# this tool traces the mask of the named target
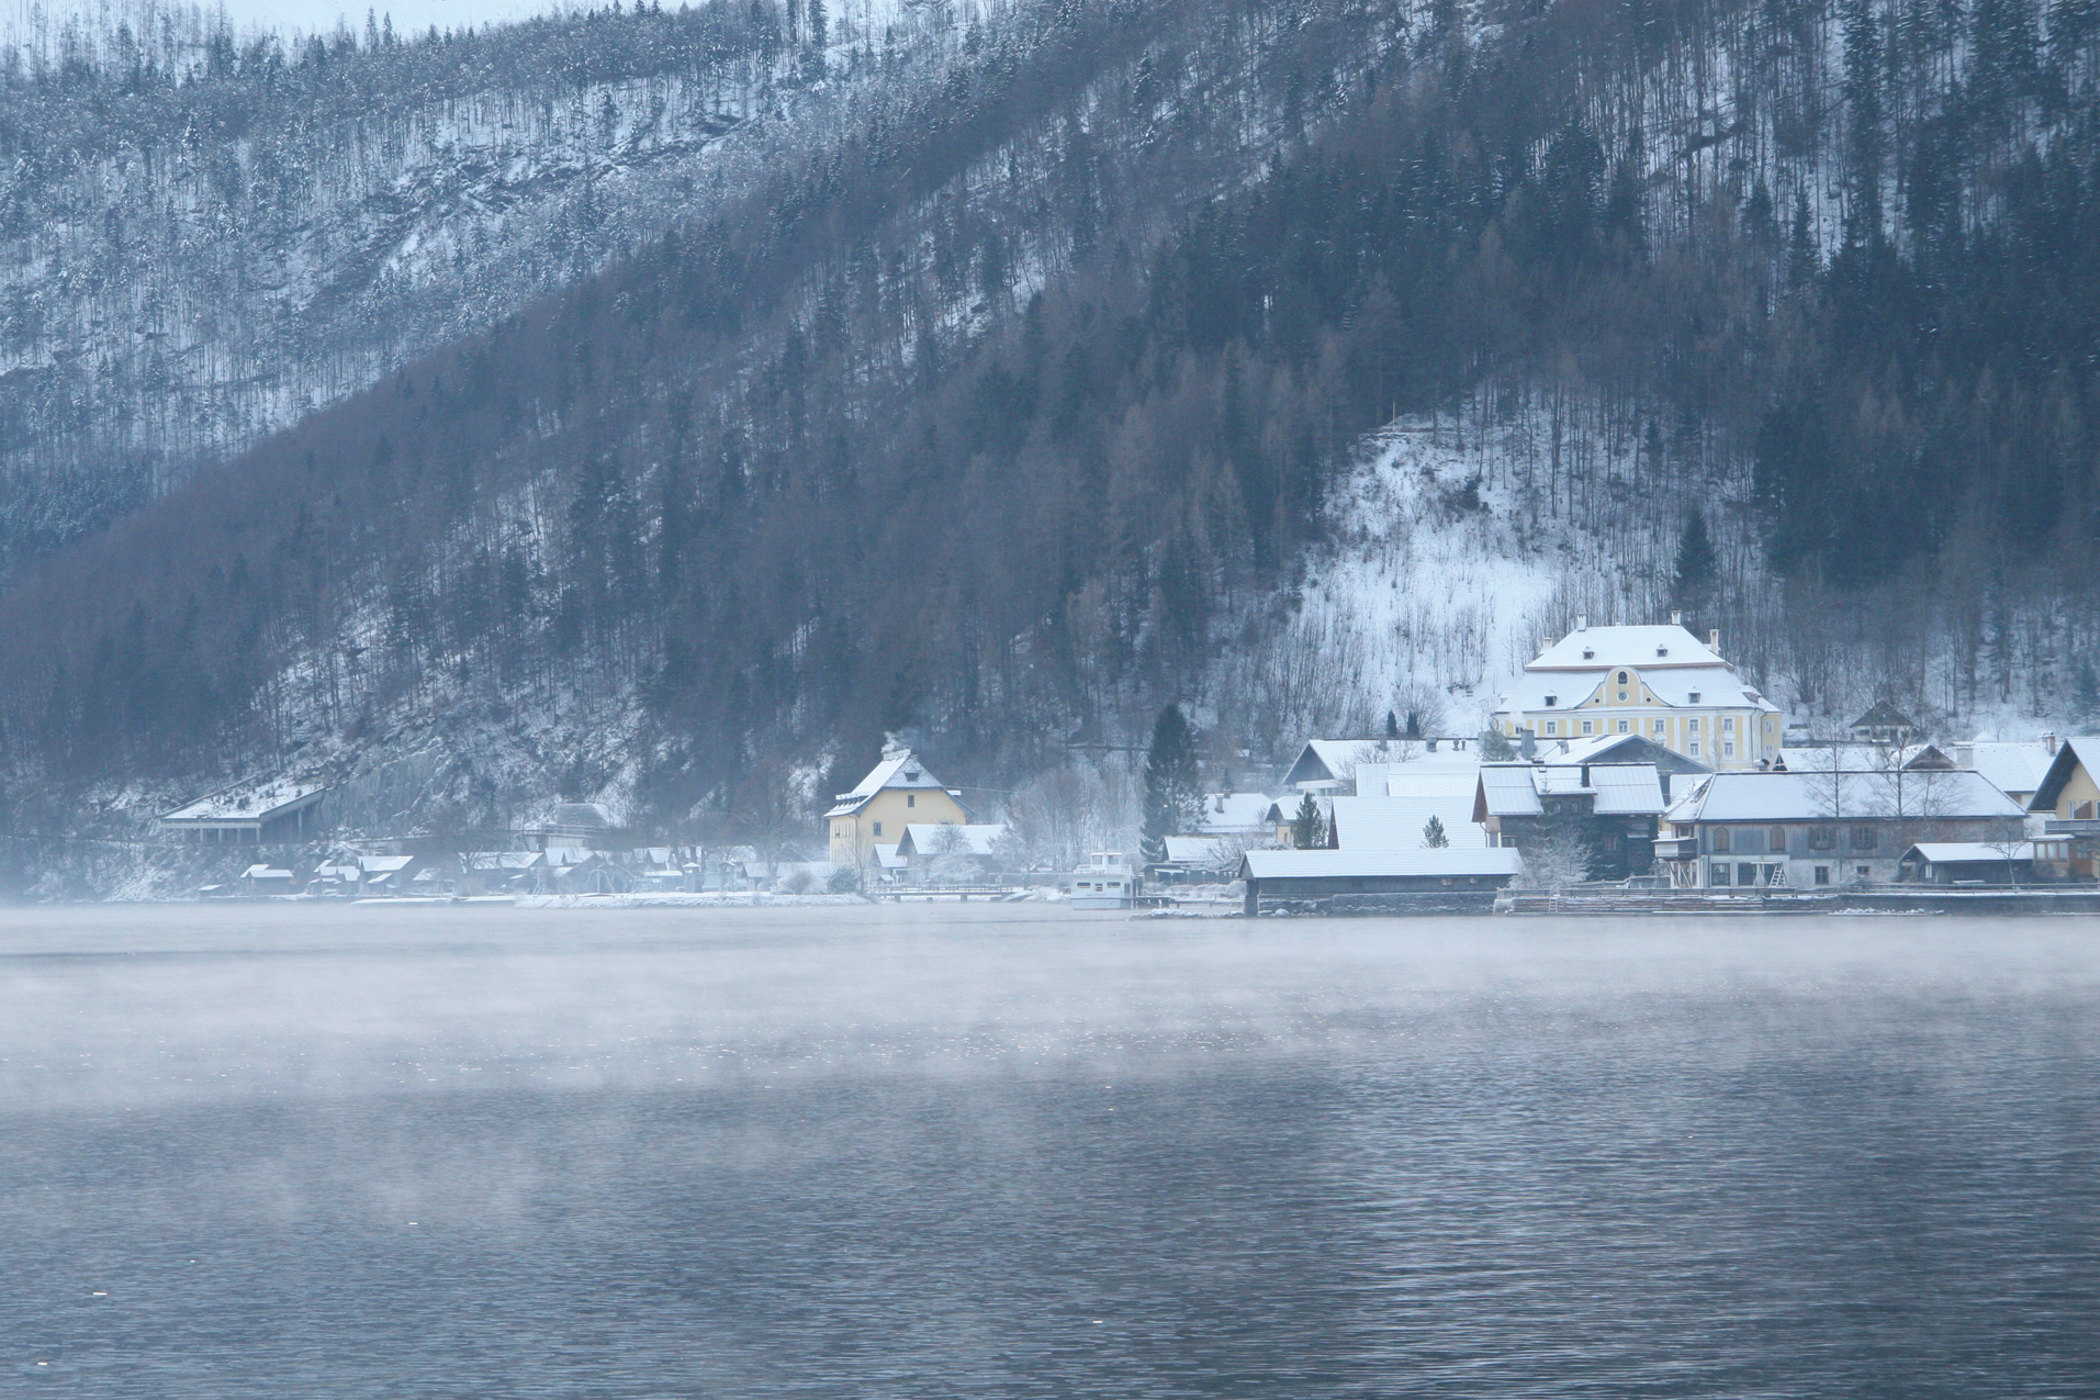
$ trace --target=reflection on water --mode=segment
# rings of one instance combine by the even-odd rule
[[[2100,923],[1955,920],[1167,923],[1079,918],[1057,910],[604,912],[285,908],[31,911],[0,915],[0,1378],[28,1394],[187,1396],[2065,1395],[2100,1391],[2100,1131],[2093,1109]]]

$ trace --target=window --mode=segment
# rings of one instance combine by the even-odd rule
[[[1874,850],[1878,848],[1878,829],[1870,825],[1857,825],[1851,828],[1851,848],[1855,850]]]
[[[1735,729],[1735,720],[1733,716],[1727,716],[1722,718],[1721,725],[1723,732],[1733,733]]]
[[[1784,853],[1787,848],[1787,839],[1785,827],[1775,826],[1770,829],[1768,836],[1768,849],[1776,853]]]
[[[1557,704],[1557,695],[1553,694],[1549,694],[1544,697],[1544,702],[1546,707],[1551,708]]]
[[[1688,697],[1689,703],[1694,704],[1700,703],[1701,695],[1700,691],[1690,691]]]
[[[1617,700],[1621,703],[1627,702],[1628,697],[1628,693],[1624,690],[1617,691]]]
[[[1695,739],[1689,742],[1688,751],[1689,756],[1696,758],[1700,756],[1701,750],[1699,741]]]
[[[1826,865],[1819,865],[1814,867],[1813,876],[1813,884],[1820,886],[1826,886],[1830,884],[1830,867]]]
[[[1694,733],[1698,733],[1701,728],[1701,720],[1697,717],[1692,717],[1687,722],[1689,732]]]
[[[1736,747],[1733,740],[1724,741],[1723,752],[1723,757],[1732,757],[1735,755]]]
[[[1622,670],[1617,673],[1616,681],[1620,685],[1627,685],[1629,678],[1628,673]]]
[[[907,794],[907,808],[915,808],[915,794]]]
[[[1654,733],[1661,734],[1665,732],[1665,720],[1661,718],[1655,718],[1652,723],[1652,729]]]
[[[1593,733],[1593,721],[1586,719],[1582,721],[1582,734],[1588,735]]]
[[[1553,720],[1549,720],[1545,722],[1545,731],[1548,736],[1557,735],[1557,721]]]
[[[1711,883],[1715,886],[1728,886],[1730,882],[1730,871],[1727,864],[1717,862],[1712,866],[1711,875]]]
[[[879,837],[883,835],[883,824],[879,821],[873,822],[872,833],[874,836]]]
[[[1731,850],[1731,833],[1729,828],[1723,827],[1715,827],[1712,832],[1712,849],[1717,852],[1727,852]]]
[[[1630,721],[1625,719],[1620,719],[1617,723],[1617,732],[1621,734],[1629,734],[1631,729]]]
[[[1736,883],[1741,886],[1750,887],[1756,884],[1759,866],[1745,862],[1739,862],[1736,867]]]
[[[1869,866],[1863,865],[1859,865],[1855,867],[1855,875],[1857,880],[1864,882],[1871,880],[1871,870]]]

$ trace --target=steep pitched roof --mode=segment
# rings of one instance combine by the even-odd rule
[[[2100,780],[2100,736],[2068,737],[2061,741],[2055,757],[2028,804],[2028,810],[2036,812],[2055,809],[2064,787],[2078,767],[2084,767],[2089,775]]]
[[[909,748],[886,752],[883,759],[850,792],[836,795],[835,806],[826,813],[827,817],[853,815],[883,790],[936,790],[955,795],[929,773]]]

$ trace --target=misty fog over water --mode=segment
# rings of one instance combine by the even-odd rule
[[[188,906],[0,912],[0,1392],[96,1396],[2062,1395],[2100,1393],[2099,924],[2085,920],[1139,921],[1041,908],[650,911]]]

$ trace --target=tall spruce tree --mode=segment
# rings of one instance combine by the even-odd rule
[[[1178,704],[1165,705],[1155,722],[1146,759],[1144,815],[1141,850],[1147,863],[1166,859],[1165,837],[1191,828],[1200,817],[1201,791],[1194,735]]]
[[[1696,610],[1710,602],[1718,577],[1718,560],[1703,514],[1695,509],[1687,518],[1679,541],[1672,581],[1672,605],[1681,609]]]

